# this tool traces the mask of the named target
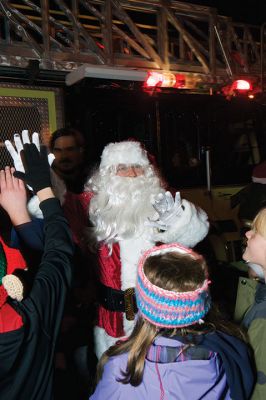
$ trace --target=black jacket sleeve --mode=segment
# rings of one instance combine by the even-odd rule
[[[24,305],[30,308],[30,312],[36,312],[40,321],[48,335],[57,335],[59,329],[64,308],[65,299],[67,291],[71,284],[72,276],[72,261],[74,249],[71,233],[66,220],[63,215],[59,200],[52,198],[42,202],[40,205],[44,216],[44,232],[45,236],[44,247],[44,251],[41,263],[35,277],[32,289],[27,299],[25,300]]]
[[[23,224],[18,225],[12,230],[11,235],[11,247],[18,248],[22,246],[38,251],[43,251],[44,245],[43,221],[35,218],[31,221]]]

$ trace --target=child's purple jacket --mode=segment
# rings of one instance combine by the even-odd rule
[[[123,354],[115,357],[110,358],[104,368],[103,376],[90,400],[144,400],[148,399],[155,400],[159,399],[168,400],[216,400],[221,399],[226,400],[231,399],[224,369],[220,357],[214,352],[210,359],[202,360],[188,360],[180,362],[161,363],[157,363],[153,361],[146,360],[142,384],[136,387],[129,384],[123,384],[115,380],[121,377],[121,370],[126,371],[127,359],[127,354]],[[176,340],[163,337],[158,337],[155,341],[156,345],[172,347],[179,347],[184,344]]]

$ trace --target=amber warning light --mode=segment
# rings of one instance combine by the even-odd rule
[[[148,88],[160,87],[173,88],[185,88],[185,76],[181,74],[176,74],[169,72],[160,72],[150,71],[152,72],[148,72],[148,76],[146,80],[145,81],[144,86]]]

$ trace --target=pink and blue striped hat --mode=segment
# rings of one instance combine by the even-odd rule
[[[183,292],[178,292],[166,290],[155,285],[150,282],[144,272],[143,266],[148,257],[164,254],[170,252],[176,252],[180,254],[186,254],[196,259],[202,258],[197,253],[176,243],[153,247],[144,253],[139,263],[138,270],[138,275],[136,289],[136,297],[138,309],[141,315],[147,320],[158,327],[169,328],[180,328],[202,322],[202,318],[208,313],[211,305],[211,301],[208,286],[210,282],[208,279],[205,279],[202,286],[193,291]]]

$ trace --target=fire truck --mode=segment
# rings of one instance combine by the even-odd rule
[[[231,207],[231,198],[250,181],[253,167],[266,158],[265,38],[265,24],[258,26],[235,22],[230,18],[218,14],[216,9],[185,2],[165,0],[64,0],[15,1],[0,0],[0,161],[2,166],[11,161],[3,146],[4,139],[12,139],[14,133],[26,129],[40,132],[43,144],[47,144],[53,131],[63,126],[71,126],[81,130],[87,137],[90,163],[97,162],[105,143],[132,138],[139,139],[156,158],[163,175],[170,185],[180,190],[182,195],[206,210],[214,228],[209,235],[217,260],[233,263],[241,258],[239,223],[236,207]]]

